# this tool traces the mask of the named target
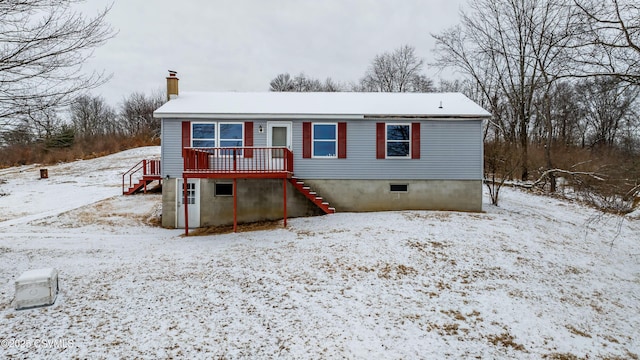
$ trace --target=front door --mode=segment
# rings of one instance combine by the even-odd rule
[[[292,126],[292,122],[267,122],[267,129],[268,134],[267,143],[267,147],[284,147],[290,150],[291,149],[292,137],[291,132]],[[273,149],[271,152],[271,162],[275,167],[282,168],[283,164],[284,152],[279,149]]]
[[[200,179],[187,179],[187,192],[188,214],[189,221],[188,222],[189,228],[196,228],[200,226]],[[176,182],[177,184],[176,194],[177,194],[176,204],[178,204],[177,209],[177,228],[185,228],[185,210],[184,201],[185,203],[183,180],[182,178],[178,178]]]

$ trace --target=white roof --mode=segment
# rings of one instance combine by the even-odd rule
[[[447,118],[489,118],[491,114],[461,93],[394,93],[328,92],[183,92],[153,112],[156,118],[207,118],[216,117],[239,118],[244,116],[272,118],[302,117],[309,118],[337,117],[350,118],[379,117],[424,117]]]

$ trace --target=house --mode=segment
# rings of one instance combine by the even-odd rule
[[[337,211],[352,212],[399,210],[430,210],[482,211],[483,147],[483,120],[491,117],[488,112],[460,93],[354,93],[234,92],[178,92],[178,79],[173,71],[167,79],[169,101],[153,113],[162,123],[161,174],[164,182],[162,220],[163,226],[173,228],[209,226],[278,219],[293,217],[316,215]]]

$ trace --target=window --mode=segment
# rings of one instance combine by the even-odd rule
[[[243,147],[243,127],[242,123],[219,123],[219,138],[220,136],[218,147]],[[220,153],[223,155],[232,155],[230,151],[225,151]],[[241,150],[237,155],[242,155]]]
[[[390,184],[390,192],[408,192],[408,185],[406,184]]]
[[[191,147],[216,147],[216,123],[192,123],[192,136]]]
[[[337,157],[337,124],[333,123],[332,124],[320,123],[314,123],[312,128],[313,150],[313,157],[322,157],[333,158]]]
[[[411,124],[386,124],[386,154],[387,158],[410,158],[411,140]]]
[[[405,123],[390,123],[378,122],[376,125],[376,159],[420,159],[421,149],[421,143],[420,139],[421,129],[421,122]]]
[[[219,126],[220,141],[219,144],[220,147],[243,147],[243,129],[241,123],[220,123]]]
[[[243,136],[244,134],[243,123],[221,123],[211,122],[203,123],[193,122],[192,126],[191,147],[244,147],[244,141]],[[231,151],[222,151],[220,155],[231,155]],[[217,133],[219,137],[215,137]]]
[[[220,183],[216,182],[215,185],[215,196],[233,196],[233,184],[231,183]]]
[[[302,158],[335,158],[342,159],[347,158],[347,122],[327,123],[322,123],[302,122]]]
[[[192,182],[187,182],[186,187],[187,187],[186,192],[186,197],[187,203],[188,205],[192,205],[196,203],[196,184]],[[180,200],[181,203],[184,203],[185,195],[185,191],[184,186],[181,186],[181,192],[182,196]]]

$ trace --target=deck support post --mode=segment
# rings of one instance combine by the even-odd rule
[[[185,215],[184,213],[185,227],[185,236],[188,236],[189,229],[188,224],[188,179],[185,175],[183,178],[183,195],[184,209]]]
[[[146,179],[147,171],[147,160],[145,159],[142,160],[143,174],[143,193],[146,194],[147,192],[147,183]]]
[[[287,225],[287,179],[285,178],[283,178],[283,213],[284,217],[283,224],[285,228]]]
[[[233,180],[233,229],[234,233],[237,232],[237,180],[235,177]]]

